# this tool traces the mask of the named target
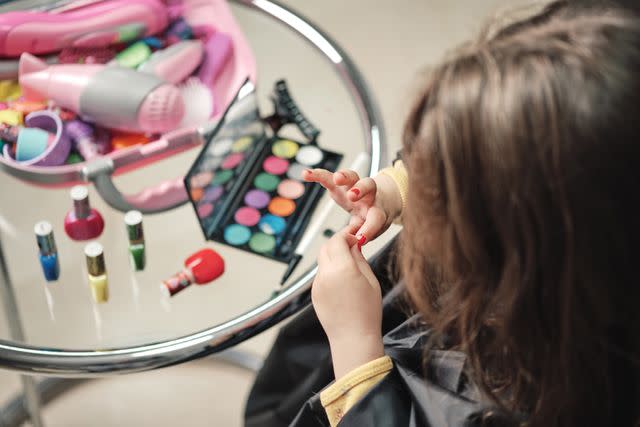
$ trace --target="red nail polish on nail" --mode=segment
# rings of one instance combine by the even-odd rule
[[[356,196],[359,196],[360,194],[360,190],[356,188],[353,188],[349,191],[353,192]]]
[[[359,251],[360,250],[361,250],[363,245],[365,244],[367,240],[366,235],[365,237],[364,235],[360,237],[357,243]]]

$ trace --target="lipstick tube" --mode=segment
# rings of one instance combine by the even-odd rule
[[[131,264],[135,271],[140,271],[144,270],[146,264],[145,245],[142,221],[142,213],[136,210],[132,210],[125,214],[124,219],[129,240],[129,249]]]
[[[109,294],[108,291],[108,283],[105,263],[103,246],[99,243],[93,242],[86,245],[84,250],[88,274],[89,283],[94,301],[97,303],[104,303],[108,301]]]
[[[185,289],[193,283],[194,279],[191,271],[185,268],[185,269],[175,274],[169,278],[163,281],[160,287],[162,295],[165,297],[171,297]]]
[[[60,270],[57,250],[54,237],[52,225],[47,221],[41,221],[35,224],[34,229],[39,250],[39,260],[42,267],[45,278],[48,282],[57,281],[59,277]]]
[[[200,285],[205,285],[213,281],[219,277],[224,273],[225,267],[224,261],[218,253],[209,248],[205,248],[189,256],[184,262],[184,269],[162,282],[161,287],[162,294],[166,297],[170,297],[185,289],[193,283]]]

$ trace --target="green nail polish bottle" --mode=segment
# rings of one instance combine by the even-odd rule
[[[135,271],[140,271],[144,270],[146,262],[144,237],[142,225],[142,214],[138,211],[133,210],[126,213],[124,219],[127,230],[129,241],[129,250],[132,266]]]

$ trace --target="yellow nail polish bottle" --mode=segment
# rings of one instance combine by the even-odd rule
[[[88,273],[89,283],[92,293],[93,298],[96,303],[103,303],[108,301],[108,283],[104,258],[104,251],[102,245],[96,242],[92,242],[85,246],[85,253]]]

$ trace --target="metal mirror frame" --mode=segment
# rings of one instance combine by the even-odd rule
[[[26,374],[60,377],[96,377],[145,371],[173,365],[195,359],[227,349],[271,327],[308,306],[310,302],[310,287],[317,270],[315,265],[270,300],[232,319],[207,329],[182,337],[151,344],[105,350],[70,350],[39,347],[0,339],[0,368],[16,371]],[[349,92],[356,106],[363,129],[365,142],[365,151],[370,155],[369,175],[375,174],[386,159],[383,124],[376,104],[361,74],[353,62],[339,45],[315,25],[299,14],[273,0],[233,0],[233,2],[263,13],[288,27],[311,44],[330,62]],[[10,326],[14,323],[21,332],[19,316],[16,308],[12,285],[1,247],[0,248],[0,289],[0,298],[4,299]]]

